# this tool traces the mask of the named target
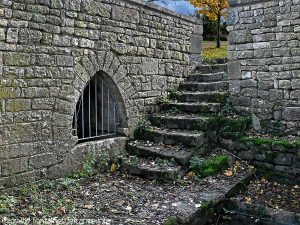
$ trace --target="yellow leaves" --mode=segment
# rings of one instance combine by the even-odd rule
[[[115,163],[112,163],[110,170],[112,173],[115,173],[118,167]]]
[[[251,204],[253,202],[251,197],[245,197],[245,201],[247,204]]]
[[[195,173],[192,171],[191,171],[186,175],[190,178],[191,178],[195,176]]]
[[[65,207],[61,207],[56,210],[56,214],[62,216],[66,214],[66,208]]]
[[[228,177],[229,177],[233,176],[233,172],[230,170],[225,170],[224,175]]]
[[[228,0],[189,0],[189,2],[197,8],[199,8],[199,13],[200,13],[207,16],[208,18],[212,20],[216,20],[220,17],[226,17],[227,10],[229,7],[229,5]]]
[[[231,169],[225,170],[224,175],[228,177],[230,177],[234,175],[234,174],[238,172],[238,170],[240,167],[240,162],[238,161],[236,161]]]
[[[236,173],[240,165],[240,162],[238,161],[236,161],[233,167],[234,174],[235,173]]]
[[[94,205],[89,205],[91,204],[87,205],[83,205],[82,208],[84,209],[88,209],[89,210],[94,209]]]

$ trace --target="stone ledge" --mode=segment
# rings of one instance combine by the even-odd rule
[[[161,13],[169,15],[169,16],[178,17],[178,18],[191,23],[196,24],[203,24],[203,21],[198,19],[194,17],[182,15],[176,12],[159,6],[153,3],[150,3],[146,1],[142,0],[124,0],[124,1],[138,5],[148,8],[152,10],[158,11]]]
[[[279,209],[274,209],[266,207],[262,205],[248,204],[243,203],[238,200],[227,200],[225,207],[232,213],[242,214],[254,217],[255,218],[259,218],[259,220],[263,222],[267,220],[270,224],[272,223],[277,225],[284,224],[295,225],[299,224],[300,220],[300,213],[290,212],[291,211],[286,211]]]
[[[229,4],[231,7],[240,6],[252,4],[258,3],[262,3],[271,1],[273,0],[229,0]]]

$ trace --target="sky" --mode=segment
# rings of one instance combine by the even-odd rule
[[[162,3],[157,3],[160,5],[182,14],[189,15],[194,14],[195,8],[188,2],[184,0],[166,0],[168,4],[166,5]]]

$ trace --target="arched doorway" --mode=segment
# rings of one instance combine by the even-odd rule
[[[79,99],[77,103],[76,108],[74,115],[73,124],[74,135],[78,136],[78,141],[81,142],[92,140],[100,138],[105,138],[113,136],[117,134],[118,127],[121,125],[120,111],[120,102],[116,100],[115,92],[111,86],[111,82],[107,82],[105,75],[100,73],[98,73],[90,79],[83,90]]]

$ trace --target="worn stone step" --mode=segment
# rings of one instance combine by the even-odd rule
[[[225,103],[226,100],[228,96],[228,92],[221,92],[215,91],[213,92],[174,92],[170,94],[170,98],[174,100],[176,100],[180,102],[204,102],[221,103],[221,104]]]
[[[200,131],[180,130],[166,129],[162,129],[155,127],[156,128],[148,129],[144,129],[142,132],[141,139],[144,140],[152,141],[156,143],[161,143],[169,145],[183,145],[186,147],[200,147],[205,144],[206,141],[204,133]]]
[[[229,82],[227,81],[221,81],[217,82],[200,82],[202,83],[196,82],[184,82],[180,83],[179,88],[179,90],[186,91],[197,91],[201,92],[210,91],[227,91],[229,88]]]
[[[201,72],[202,74],[206,74],[222,72],[227,72],[227,64],[216,64],[214,65],[202,65],[198,66],[195,68],[195,72]]]
[[[187,81],[194,82],[212,82],[226,80],[228,79],[227,74],[224,72],[219,72],[221,73],[204,74],[196,74],[190,75],[187,79]]]
[[[133,155],[136,155],[144,157],[160,158],[164,159],[173,160],[181,165],[187,166],[192,156],[192,150],[179,145],[165,145],[160,143],[156,143],[147,141],[136,140],[127,144],[126,148],[127,152]]]
[[[167,128],[170,129],[178,129],[195,130],[199,130],[206,131],[207,126],[210,118],[206,116],[185,115],[177,114],[179,115],[165,114],[160,114],[158,115],[152,115],[149,120],[154,126]]]
[[[162,111],[174,111],[185,112],[201,114],[217,114],[221,109],[221,104],[219,103],[190,103],[178,102],[170,103],[172,102],[168,103],[164,103],[160,105],[161,112]]]
[[[153,160],[142,158],[137,157],[139,156],[130,156],[127,158],[122,160],[121,169],[124,172],[130,173],[130,174],[139,176],[144,177],[151,180],[157,180],[172,181],[177,179],[184,175],[185,170],[180,166],[174,162],[157,158],[157,159]]]

